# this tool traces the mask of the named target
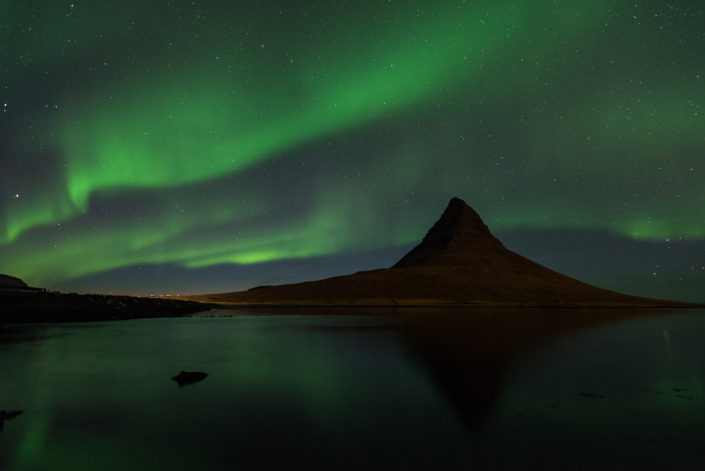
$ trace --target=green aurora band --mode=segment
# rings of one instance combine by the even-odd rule
[[[189,2],[178,7],[132,4],[44,8],[3,5],[0,16],[5,74],[4,153],[13,157],[13,170],[6,174],[0,238],[3,270],[36,285],[133,265],[171,263],[194,268],[226,263],[244,264],[366,251],[419,240],[427,228],[423,217],[437,217],[439,206],[456,193],[478,209],[493,230],[520,228],[603,228],[627,237],[645,240],[705,237],[705,194],[700,186],[705,136],[700,103],[705,94],[703,59],[693,55],[693,45],[702,45],[702,12],[678,17],[665,5],[627,5],[622,2],[445,2],[389,2],[372,10],[356,12],[354,3],[309,5],[303,12],[292,7],[263,5],[257,11],[202,11]],[[284,201],[301,198],[292,214]]]

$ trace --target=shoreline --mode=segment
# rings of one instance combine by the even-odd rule
[[[75,293],[39,292],[30,294],[14,295],[0,294],[0,323],[84,322],[146,318],[179,317],[213,309],[212,304],[178,299],[95,294],[80,295]]]
[[[466,309],[490,312],[497,309],[507,309],[526,312],[527,316],[533,315],[535,311],[554,311],[568,310],[582,312],[598,310],[609,316],[618,313],[629,316],[628,311],[632,311],[641,315],[651,314],[661,310],[675,310],[686,312],[693,310],[705,309],[705,305],[679,305],[644,306],[632,305],[559,304],[553,305],[506,303],[446,304],[363,305],[321,304],[248,304],[202,303],[191,301],[175,301],[171,303],[146,303],[138,301],[137,305],[131,305],[108,309],[104,307],[50,309],[2,309],[0,316],[0,324],[25,324],[97,322],[139,319],[196,317],[227,317],[222,311],[255,311],[259,315],[280,315],[285,314],[300,315],[302,310],[311,315],[343,315],[350,314],[375,316],[379,315],[414,316],[418,310],[428,309],[445,311],[449,314]]]

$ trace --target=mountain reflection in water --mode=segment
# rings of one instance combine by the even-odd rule
[[[603,325],[624,322],[634,316],[635,311],[631,309],[531,309],[485,308],[473,310],[465,310],[453,308],[406,308],[394,311],[399,317],[396,322],[366,327],[367,330],[382,330],[396,333],[416,363],[426,370],[439,390],[453,406],[469,431],[479,431],[490,418],[501,393],[504,379],[515,363],[534,348],[545,342],[564,334]],[[382,316],[390,313],[390,309],[365,309],[367,314]],[[327,310],[330,314],[348,314],[350,309]],[[301,313],[316,313],[301,309]]]
[[[662,469],[667,465],[687,470],[705,463],[705,429],[699,418],[705,415],[703,396],[705,318],[700,311],[473,309],[387,309],[289,310],[213,311],[196,318],[142,320],[70,325],[16,326],[12,335],[0,338],[0,410],[26,412],[7,423],[0,437],[0,470],[51,469],[434,469]],[[171,379],[178,371],[207,372],[207,379],[179,389]]]

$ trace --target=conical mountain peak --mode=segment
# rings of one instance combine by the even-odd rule
[[[485,247],[503,247],[500,241],[493,236],[478,214],[461,199],[453,197],[441,217],[428,232],[421,243],[407,254],[396,264],[391,268],[402,268],[434,264],[442,257],[444,266],[451,262],[454,255],[460,257],[468,252],[472,252]]]
[[[450,201],[446,209],[440,218],[429,231],[424,239],[424,241],[441,235],[451,233],[459,237],[463,235],[469,235],[484,236],[496,240],[491,233],[478,214],[460,198],[454,197]]]

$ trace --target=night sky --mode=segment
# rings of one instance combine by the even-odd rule
[[[30,285],[64,291],[133,294],[213,293],[321,278],[392,265],[424,236],[454,195],[466,200],[509,249],[582,281],[626,293],[686,301],[705,301],[705,8],[701,2],[683,1],[366,1],[17,1],[0,4],[0,272],[20,277]]]

